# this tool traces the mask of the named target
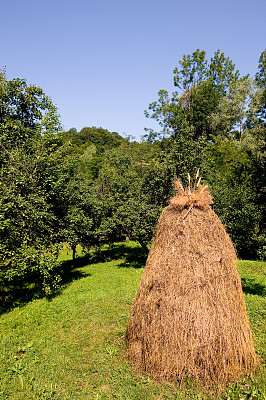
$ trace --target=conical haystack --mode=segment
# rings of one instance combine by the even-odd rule
[[[206,386],[217,384],[222,386],[235,381],[253,369],[256,363],[256,356],[253,344],[240,281],[236,267],[237,256],[232,243],[221,222],[210,206],[212,199],[206,186],[196,185],[192,190],[190,187],[184,190],[180,181],[176,181],[177,196],[170,200],[170,205],[163,210],[158,222],[155,236],[132,308],[126,336],[126,341],[129,357],[138,370],[150,373],[153,378],[159,380],[180,380],[187,378],[203,381]]]

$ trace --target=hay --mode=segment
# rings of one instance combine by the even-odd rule
[[[199,185],[183,189],[181,181],[176,181],[177,196],[170,200],[170,205],[163,210],[158,222],[155,236],[132,308],[126,335],[126,342],[129,358],[140,371],[148,372],[155,380],[182,380],[187,377],[196,381],[201,380],[206,387],[215,384],[222,386],[234,382],[252,370],[256,364],[256,356],[253,344],[240,281],[236,267],[237,256],[232,243],[221,222],[210,206],[212,199],[207,187]]]

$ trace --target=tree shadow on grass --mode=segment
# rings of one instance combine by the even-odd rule
[[[124,261],[118,267],[131,268],[141,268],[145,266],[147,255],[144,251],[141,246],[128,246],[127,243],[116,243],[102,250],[98,261],[106,261],[122,259]]]
[[[144,267],[145,266],[145,262],[144,264],[137,261],[129,262],[126,261],[124,262],[120,264],[119,263],[119,268],[130,268],[139,269]]]
[[[91,275],[80,268],[90,264],[95,264],[108,261],[121,259],[124,261],[118,265],[119,267],[128,268],[142,268],[145,264],[147,256],[142,248],[137,246],[131,246],[126,243],[116,243],[109,245],[105,245],[102,249],[98,249],[87,254],[79,256],[75,259],[75,263],[71,260],[61,261],[58,265],[56,272],[60,278],[59,287],[52,293],[48,296],[43,293],[36,283],[38,281],[32,276],[27,280],[18,280],[11,283],[7,282],[1,287],[0,285],[0,315],[9,311],[16,307],[21,307],[35,299],[46,297],[51,300],[60,294],[64,288],[72,282],[79,279],[90,276]]]
[[[68,260],[60,262],[56,270],[56,274],[60,277],[60,281],[59,285],[51,294],[47,295],[43,292],[38,284],[38,277],[34,277],[33,274],[28,280],[18,279],[11,282],[5,282],[2,288],[0,285],[0,315],[10,311],[14,308],[23,306],[35,299],[46,298],[51,301],[54,297],[58,296],[67,285],[74,281],[91,275],[79,269],[89,263],[88,255],[77,257],[74,264],[72,260]]]
[[[74,266],[72,260],[62,261],[58,270],[59,273],[62,279],[62,283],[65,284],[69,283],[73,280],[78,279],[84,276],[87,276],[85,272],[78,269],[88,265],[100,263],[103,263],[114,260],[122,260],[122,263],[119,264],[119,267],[131,268],[141,268],[145,266],[147,255],[144,251],[141,246],[135,245],[134,247],[122,242],[118,242],[103,246],[102,248],[96,248],[89,253],[86,254],[77,258],[76,258]]]
[[[243,292],[246,293],[247,293],[260,296],[266,296],[266,286],[260,283],[256,282],[256,280],[252,278],[241,278]]]
[[[60,286],[64,286],[70,283],[83,277],[89,276],[91,275],[79,269],[91,263],[91,258],[90,256],[86,254],[87,255],[77,257],[73,263],[73,260],[67,260],[60,262],[59,266],[57,269],[57,274],[61,277]]]

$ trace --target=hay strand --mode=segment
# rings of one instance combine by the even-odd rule
[[[129,358],[140,371],[149,372],[155,380],[181,380],[187,377],[197,380],[202,380],[206,386],[217,384],[221,386],[234,382],[253,369],[257,360],[253,344],[242,291],[241,282],[236,269],[237,256],[232,243],[221,222],[210,206],[212,199],[207,186],[200,185],[199,181],[193,185],[193,190],[189,187],[184,189],[181,180],[173,182],[178,194],[170,200],[170,205],[163,210],[158,222],[155,236],[132,308],[127,330],[126,339]]]
[[[192,205],[192,208],[196,207],[204,210],[210,207],[211,204],[213,204],[213,199],[210,193],[207,185],[200,185],[201,178],[198,179],[198,172],[194,180],[193,190],[191,190],[191,179],[188,173],[188,179],[189,183],[188,187],[184,189],[184,188],[180,179],[174,181],[174,187],[176,191],[176,196],[170,199],[170,204],[180,209],[181,210],[186,208],[189,209]]]

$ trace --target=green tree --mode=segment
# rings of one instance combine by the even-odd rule
[[[209,122],[210,126],[215,133],[212,137],[220,136],[227,137],[232,133],[240,137],[245,129],[246,121],[250,108],[250,103],[257,87],[250,77],[245,77],[230,84],[230,89],[220,101],[216,109],[209,117]]]
[[[89,146],[94,145],[98,156],[102,154],[105,150],[110,148],[119,147],[120,145],[125,139],[120,136],[117,132],[110,132],[106,129],[93,127],[83,127],[79,133],[74,127],[68,131],[61,134],[62,141],[68,141],[75,145],[77,151],[80,150],[81,152]]]
[[[263,107],[264,102],[262,85],[263,81],[262,55],[259,65],[261,83],[258,78],[254,81],[247,77],[231,84],[230,91],[221,100],[216,112],[212,114],[210,119],[216,132],[213,143],[209,145],[208,157],[206,159],[206,176],[211,187],[215,200],[216,211],[224,221],[231,236],[237,248],[239,255],[243,257],[254,257],[265,258],[266,243],[265,224],[265,158],[266,129],[263,117]]]
[[[19,279],[33,279],[38,286],[49,292],[58,279],[55,274],[57,246],[57,219],[53,203],[56,192],[66,177],[62,177],[62,170],[59,164],[62,159],[61,142],[55,134],[60,126],[56,108],[40,88],[34,85],[27,86],[26,81],[19,79],[7,80],[4,70],[0,75],[0,183],[1,187],[0,198],[0,250],[1,254],[0,267],[0,281],[7,283]]]
[[[198,49],[191,55],[184,55],[182,60],[179,62],[180,68],[174,68],[174,86],[179,90],[173,91],[171,98],[166,90],[159,91],[159,100],[150,104],[146,116],[157,120],[163,129],[162,134],[168,133],[177,136],[185,130],[193,133],[193,139],[205,138],[209,139],[210,135],[214,134],[213,130],[209,123],[209,116],[216,111],[221,100],[230,90],[231,85],[239,80],[239,71],[235,71],[235,67],[231,60],[218,50],[211,59],[209,63],[206,59],[206,53]]]
[[[165,161],[171,171],[173,179],[179,177],[186,181],[188,173],[192,173],[199,168],[204,173],[206,166],[207,148],[215,136],[225,134],[221,128],[220,109],[222,100],[230,95],[234,87],[240,80],[239,74],[231,60],[218,50],[208,63],[205,52],[198,49],[190,55],[185,55],[179,63],[179,67],[174,69],[174,85],[176,89],[171,96],[164,90],[159,91],[159,99],[149,105],[149,110],[145,112],[146,116],[157,120],[163,129],[158,136],[171,135],[167,144]],[[158,135],[151,131],[146,140],[154,140]]]
[[[255,77],[256,81],[258,85],[262,90],[260,102],[260,107],[257,114],[260,119],[265,123],[266,117],[266,48],[261,54],[259,61],[258,70],[258,71]]]
[[[160,143],[150,143],[146,142],[140,143],[128,141],[115,150],[106,151],[103,164],[96,182],[94,188],[96,195],[102,202],[103,217],[99,229],[101,236],[110,241],[114,241],[127,236],[138,241],[147,253],[147,245],[152,238],[155,225],[162,208],[167,202],[169,198],[169,186],[171,189],[171,178],[168,172],[166,165],[160,162],[160,156],[162,149]]]
[[[259,235],[259,229],[261,218],[260,208],[257,203],[256,192],[254,186],[252,171],[252,163],[249,155],[247,151],[243,146],[239,146],[235,140],[229,139],[217,138],[216,142],[208,148],[208,156],[206,159],[206,168],[204,176],[209,186],[214,197],[214,209],[225,225],[236,247],[239,257],[250,258],[257,257],[262,245]]]
[[[102,219],[104,215],[103,211],[102,202],[93,192],[91,187],[92,185],[91,173],[89,168],[85,168],[83,164],[81,169],[80,167],[80,155],[76,160],[73,177],[69,179],[66,186],[67,190],[66,199],[64,205],[64,211],[60,223],[60,236],[61,240],[69,243],[73,253],[73,263],[75,263],[76,247],[80,243],[85,249],[99,244],[99,239],[101,235],[99,229]],[[81,163],[84,164],[84,158]]]
[[[177,89],[170,97],[166,90],[159,91],[159,101],[151,103],[146,116],[156,119],[160,123],[162,130],[161,135],[170,134],[165,151],[164,162],[170,170],[173,177],[181,177],[184,181],[188,172],[192,173],[196,168],[200,168],[201,173],[211,187],[215,200],[215,209],[226,225],[240,255],[247,257],[265,257],[265,121],[265,76],[266,54],[264,50],[261,55],[255,81],[246,76],[241,78],[232,61],[218,50],[208,63],[204,51],[198,50],[191,55],[185,56],[179,63],[181,67],[174,69],[174,84]],[[156,139],[156,135],[153,131],[146,139],[151,140]]]

